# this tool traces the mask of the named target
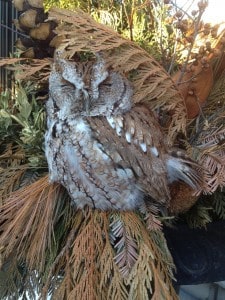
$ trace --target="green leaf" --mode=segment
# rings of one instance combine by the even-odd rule
[[[32,110],[32,105],[29,103],[28,98],[24,89],[19,86],[17,90],[16,105],[19,111],[18,118],[22,120],[20,121],[28,121],[29,118]]]
[[[10,115],[6,110],[2,109],[0,111],[0,118],[1,130],[4,126],[5,129],[9,129],[7,128],[12,125],[12,120]]]

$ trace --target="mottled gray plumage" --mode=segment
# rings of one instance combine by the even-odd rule
[[[182,156],[178,156],[170,151],[167,146],[159,125],[152,112],[142,104],[132,104],[133,91],[131,83],[121,74],[106,67],[104,60],[101,55],[97,55],[95,61],[77,63],[56,57],[49,79],[49,99],[47,103],[47,113],[48,129],[45,137],[46,145],[46,155],[49,167],[50,178],[51,182],[60,182],[66,188],[77,207],[82,209],[85,205],[104,210],[112,209],[123,210],[137,209],[144,206],[145,195],[150,196],[155,202],[167,205],[170,199],[169,182],[181,179],[194,188],[199,188],[200,175],[192,162]]]

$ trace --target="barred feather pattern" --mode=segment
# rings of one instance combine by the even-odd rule
[[[144,206],[144,196],[148,195],[158,203],[168,207],[170,199],[169,184],[174,181],[182,180],[195,189],[201,187],[201,171],[194,168],[195,164],[179,151],[174,154],[169,148],[155,116],[145,104],[133,104],[132,100],[133,92],[133,87],[124,75],[107,66],[102,55],[98,54],[88,62],[76,62],[66,60],[60,57],[61,53],[57,51],[49,82],[50,90],[50,95],[47,105],[47,111],[48,129],[45,137],[46,145],[46,155],[48,162],[51,182],[59,182],[64,185],[78,208],[83,208],[87,205],[93,208],[104,210],[132,210]]]

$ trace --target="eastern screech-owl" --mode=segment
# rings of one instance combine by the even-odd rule
[[[129,210],[139,208],[145,204],[146,195],[151,197],[154,202],[167,205],[170,199],[169,184],[176,180],[182,180],[195,189],[199,187],[200,175],[192,162],[176,152],[168,149],[163,134],[157,121],[150,109],[143,104],[132,104],[133,89],[131,84],[125,76],[107,67],[101,55],[97,54],[94,61],[84,62],[74,62],[56,57],[51,72],[49,82],[49,99],[47,103],[47,132],[45,137],[46,151],[51,181],[60,183],[64,185],[77,207],[82,209],[85,205],[104,210],[112,209],[119,210]]]

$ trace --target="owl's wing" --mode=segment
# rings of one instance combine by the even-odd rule
[[[116,164],[124,168],[131,168],[136,176],[137,183],[144,192],[160,203],[166,203],[170,198],[166,168],[166,164],[164,160],[165,152],[167,151],[163,135],[159,125],[152,112],[147,108],[142,105],[137,105],[128,112],[123,115],[114,116],[109,118],[103,117],[89,117],[87,120],[94,133],[96,139],[100,140],[106,152]]]

